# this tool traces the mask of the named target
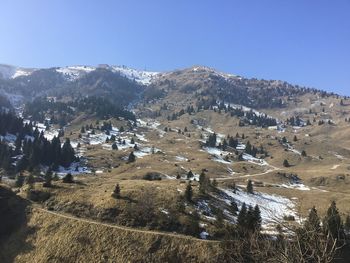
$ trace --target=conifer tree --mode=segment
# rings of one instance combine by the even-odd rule
[[[243,203],[238,215],[237,219],[237,223],[239,227],[244,228],[245,228],[246,224],[247,208],[245,203]]]
[[[349,235],[350,233],[350,215],[348,214],[345,219],[344,228],[348,233]]]
[[[288,160],[285,159],[283,163],[283,166],[286,167],[290,167],[290,165],[288,161]]]
[[[222,228],[224,223],[224,214],[222,209],[218,208],[216,210],[216,219],[215,224],[217,228]]]
[[[254,224],[254,231],[256,231],[260,230],[262,221],[260,208],[259,207],[258,205],[255,205],[253,212]]]
[[[249,140],[246,144],[245,152],[250,155],[252,152],[252,146]]]
[[[73,183],[74,182],[73,177],[71,173],[67,173],[63,178],[63,180],[62,178],[63,183]]]
[[[135,162],[136,159],[136,155],[135,157],[133,150],[129,155],[128,159],[128,163]]]
[[[318,233],[321,229],[320,223],[320,219],[319,217],[316,208],[314,207],[316,206],[312,207],[309,213],[307,220],[304,225],[305,229],[308,231],[310,231]]]
[[[118,150],[118,147],[115,141],[112,145],[112,149],[114,150]]]
[[[194,177],[194,175],[192,171],[190,169],[189,172],[187,174],[187,178],[188,180]]]
[[[121,190],[119,184],[116,184],[116,185],[112,194],[112,196],[116,198],[120,198],[120,192]]]
[[[70,143],[70,139],[68,138],[66,138],[66,140],[62,147],[62,152],[61,163],[64,167],[68,167],[75,159],[75,153],[73,148]]]
[[[282,143],[285,144],[288,142],[287,138],[285,137],[282,138]]]
[[[254,232],[255,228],[254,216],[253,211],[253,207],[250,205],[249,205],[246,215],[244,227],[245,227],[247,231],[252,232]]]
[[[323,225],[325,232],[331,234],[331,235],[334,239],[343,237],[343,226],[341,218],[338,209],[337,209],[335,201],[332,201],[331,205],[330,206],[327,211],[325,218],[324,217]]]
[[[192,187],[190,182],[188,182],[185,192],[185,199],[189,202],[193,201],[192,200],[193,192]]]
[[[228,144],[225,138],[222,143],[222,149],[224,152],[227,148]]]
[[[48,169],[46,173],[45,173],[43,187],[51,187],[52,185],[52,173],[51,169]]]
[[[253,185],[251,180],[248,180],[247,185],[247,189],[246,187],[247,193],[252,194],[254,193],[253,189]]]
[[[237,204],[233,199],[230,203],[230,209],[233,214],[236,214],[239,209],[238,208]]]

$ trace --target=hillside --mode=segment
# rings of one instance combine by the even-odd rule
[[[319,219],[326,220],[331,202],[335,200],[337,214],[344,224],[344,241],[350,228],[350,160],[350,98],[311,88],[296,86],[283,81],[251,79],[224,73],[202,66],[160,73],[140,71],[122,67],[101,65],[97,67],[85,66],[29,70],[1,67],[0,89],[3,95],[2,106],[7,108],[11,102],[15,110],[0,114],[0,175],[8,196],[28,206],[25,220],[18,223],[2,245],[4,262],[63,262],[237,262],[265,258],[278,259],[280,251],[291,251],[291,255],[297,253],[289,237],[299,237],[298,231],[305,230],[311,208],[315,205]],[[313,242],[323,242],[325,236],[319,233]],[[285,242],[273,242],[281,237]],[[238,249],[236,242],[244,242]],[[18,70],[27,72],[19,75]]]

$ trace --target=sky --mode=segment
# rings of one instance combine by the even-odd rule
[[[29,67],[47,67],[73,65],[95,65],[99,64],[124,65],[135,68],[156,71],[166,71],[198,65],[204,65],[225,72],[250,77],[285,80],[291,83],[332,91],[350,96],[350,0],[246,0],[242,1],[228,0],[106,0],[0,0],[0,63]]]

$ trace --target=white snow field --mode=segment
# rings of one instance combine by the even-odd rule
[[[235,192],[230,189],[221,189],[225,194],[224,199],[229,205],[232,200],[234,200],[240,208],[244,202],[248,207],[249,205],[253,206],[258,205],[261,211],[262,225],[267,228],[272,224],[283,221],[284,216],[294,216],[296,220],[299,217],[296,211],[296,207],[295,203],[291,200],[285,197],[279,195],[256,192],[254,194],[250,194],[238,188]]]
[[[100,68],[104,68],[112,71],[113,72],[118,72],[123,76],[129,79],[134,80],[139,83],[145,85],[149,85],[154,78],[160,73],[154,72],[138,70],[126,67],[127,66],[116,66],[102,65],[97,67],[93,66],[70,66],[58,68],[57,67],[56,71],[64,75],[68,80],[73,81],[81,77],[86,74],[95,70],[100,67]]]

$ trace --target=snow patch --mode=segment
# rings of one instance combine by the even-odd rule
[[[229,205],[233,199],[240,208],[244,202],[247,205],[253,206],[258,205],[261,211],[262,223],[264,227],[268,226],[277,222],[283,221],[284,216],[294,216],[296,219],[298,216],[296,210],[296,206],[293,201],[285,197],[279,195],[262,193],[257,192],[253,194],[249,194],[239,189],[235,191],[227,189],[221,189],[226,195],[225,202]]]

